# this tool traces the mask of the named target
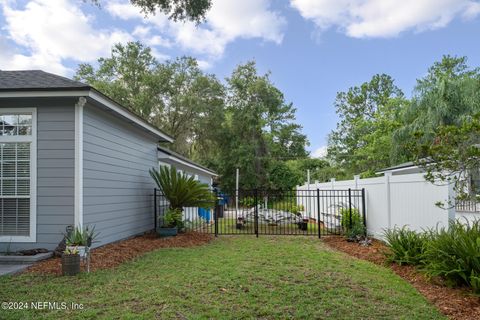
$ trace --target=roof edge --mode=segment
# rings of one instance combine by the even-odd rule
[[[167,148],[158,146],[157,149],[171,156],[172,157],[184,162],[193,167],[198,169],[198,170],[206,172],[214,176],[218,177],[220,175],[214,171],[191,160]]]

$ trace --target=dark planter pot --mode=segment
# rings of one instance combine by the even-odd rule
[[[62,274],[64,275],[73,276],[79,273],[80,273],[80,255],[76,254],[77,255],[69,255],[63,254],[62,257]]]
[[[236,229],[243,229],[243,223],[239,222],[237,222],[236,225]]]
[[[159,227],[161,228],[157,228],[156,232],[159,237],[169,237],[176,236],[178,233],[178,227],[168,228]]]
[[[299,229],[303,231],[307,231],[308,229],[308,220],[307,222],[305,221],[301,221],[303,222],[299,222]]]

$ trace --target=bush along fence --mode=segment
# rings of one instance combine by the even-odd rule
[[[365,190],[357,189],[333,190],[316,190],[241,190],[223,193],[217,193],[217,202],[214,208],[183,208],[183,226],[185,230],[192,230],[219,235],[292,235],[300,235],[317,236],[345,234],[353,230],[364,233],[367,216],[365,206]],[[168,208],[168,201],[159,190],[155,190],[155,220],[156,226],[160,224],[163,217]]]
[[[406,227],[393,229],[385,231],[385,239],[390,249],[389,260],[401,264],[416,265],[421,267],[429,276],[439,276],[445,279],[449,284],[461,286],[470,286],[475,292],[480,293],[480,257],[479,253],[480,243],[480,220],[461,222],[461,219],[451,223],[449,227],[434,228],[420,232],[410,230]]]

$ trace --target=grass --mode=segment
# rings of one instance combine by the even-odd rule
[[[318,228],[317,224],[311,223],[307,225],[308,230],[301,230],[296,223],[281,222],[275,225],[269,224],[259,221],[258,226],[259,234],[269,234],[273,235],[284,234],[307,235],[318,235]],[[218,224],[218,230],[219,234],[228,234],[232,235],[239,234],[255,234],[254,222],[249,222],[245,224],[242,229],[237,229],[236,224],[237,220],[233,218],[220,218]],[[213,234],[214,227],[215,226],[211,225],[209,227]],[[322,235],[327,233],[327,229],[322,229]]]
[[[287,319],[296,318],[315,319],[443,319],[442,315],[431,305],[409,284],[396,275],[391,270],[332,251],[317,239],[304,237],[276,237],[224,236],[205,246],[181,249],[163,249],[147,254],[138,260],[127,263],[114,270],[106,270],[71,278],[61,277],[24,275],[0,278],[0,301],[53,301],[83,303],[84,310],[0,311],[0,319],[36,319],[40,317],[48,319],[66,318],[71,319],[111,318],[134,319],[171,318],[204,319]]]

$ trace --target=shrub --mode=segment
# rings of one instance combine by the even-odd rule
[[[458,221],[453,222],[448,228],[441,228],[431,232],[432,236],[427,243],[424,254],[425,258],[425,270],[429,275],[442,277],[452,284],[461,285],[467,285],[472,287],[474,291],[480,292],[480,219],[468,224],[463,224]]]
[[[363,223],[364,222],[356,222],[352,227],[347,229],[345,233],[346,238],[351,241],[357,242],[363,239],[366,235],[366,229]]]
[[[429,238],[425,232],[420,233],[410,230],[404,226],[405,227],[391,229],[384,232],[385,239],[391,251],[386,254],[389,261],[401,264],[417,265],[422,263],[426,244]]]
[[[246,207],[251,207],[255,205],[255,201],[254,197],[250,196],[245,196],[239,200],[240,205]]]
[[[162,227],[169,228],[177,227],[179,230],[183,229],[184,223],[182,217],[182,211],[178,209],[168,209],[164,214],[162,218]]]
[[[346,232],[347,230],[347,232],[355,226],[359,225],[363,225],[363,220],[358,209],[356,208],[352,208],[350,212],[350,208],[343,208],[340,210],[341,224],[341,225]],[[351,214],[351,219],[350,217]]]

